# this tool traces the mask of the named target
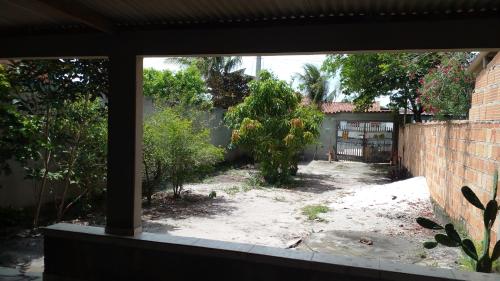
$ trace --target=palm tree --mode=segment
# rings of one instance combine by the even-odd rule
[[[239,71],[235,69],[240,66],[242,61],[240,56],[218,56],[214,57],[177,57],[167,58],[167,62],[172,62],[177,64],[183,66],[195,65],[199,70],[203,77],[207,80],[213,76],[221,76],[226,75],[235,71]]]
[[[334,94],[329,92],[328,80],[328,76],[324,73],[316,66],[312,64],[305,64],[303,67],[303,73],[297,73],[296,76],[300,82],[299,89],[308,97],[310,101],[316,104],[329,100],[333,100]]]
[[[238,69],[242,61],[240,56],[218,56],[214,57],[192,57],[168,58],[166,62],[172,62],[182,66],[186,66],[195,65],[198,69],[206,82],[213,100],[214,106],[225,108],[236,104],[242,101],[244,97],[248,94],[248,88],[247,83],[251,80],[250,76],[244,74],[245,69]]]

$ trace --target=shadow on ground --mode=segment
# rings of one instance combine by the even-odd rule
[[[212,199],[205,195],[189,193],[184,193],[181,199],[174,199],[170,193],[164,192],[158,192],[153,196],[152,204],[148,207],[144,207],[143,212],[143,219],[150,220],[156,220],[168,218],[181,219],[191,217],[209,217],[217,215],[230,215],[235,209],[235,207],[231,206],[226,198],[222,197],[217,197]]]
[[[334,178],[332,175],[316,174],[303,173],[299,173],[295,180],[290,186],[294,191],[308,192],[318,194],[334,190],[341,189],[340,187],[336,187],[335,184]]]

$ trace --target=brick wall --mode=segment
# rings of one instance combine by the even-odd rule
[[[500,52],[499,52],[485,68],[478,73],[476,80],[475,89],[473,95],[472,94],[471,108],[469,112],[469,119],[474,121],[483,120],[500,120]]]
[[[415,176],[425,176],[433,199],[443,208],[450,217],[463,223],[474,238],[478,240],[482,238],[483,223],[481,211],[468,203],[463,197],[460,190],[463,185],[471,187],[483,203],[492,198],[493,174],[495,169],[500,169],[500,121],[453,121],[451,122],[434,122],[419,124],[409,124],[399,130],[399,156],[403,164]],[[494,236],[492,241],[496,241],[500,233],[499,219],[497,218],[494,228]],[[497,194],[497,200],[500,201],[500,195]]]

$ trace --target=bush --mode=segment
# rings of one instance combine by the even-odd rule
[[[440,65],[433,69],[420,80],[421,86],[419,90],[424,107],[428,110],[433,112],[437,119],[466,119],[469,111],[472,93],[474,89],[474,75],[467,70],[467,59],[466,55],[461,53],[445,57]]]
[[[193,120],[181,116],[179,112],[172,108],[168,108],[159,111],[147,119],[144,125],[144,173],[149,203],[151,199],[152,190],[165,180],[172,184],[174,193],[174,197],[179,198],[183,187],[183,184],[190,180],[198,179],[203,175],[211,171],[216,163],[223,160],[223,149],[216,147],[210,143],[210,139],[209,130],[194,126]]]
[[[319,129],[323,116],[321,112],[314,107],[301,104],[301,96],[293,91],[291,87],[284,81],[279,80],[269,72],[264,71],[260,72],[260,80],[250,82],[250,95],[238,106],[230,108],[225,116],[225,120],[229,127],[233,129],[231,143],[246,148],[260,164],[260,171],[268,183],[282,183],[288,181],[289,177],[297,172],[298,154],[306,145],[314,143],[319,134]]]

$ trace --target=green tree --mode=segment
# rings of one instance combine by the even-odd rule
[[[183,186],[187,181],[199,178],[213,168],[215,164],[223,159],[223,149],[215,146],[210,143],[210,133],[208,129],[195,127],[192,120],[182,117],[176,109],[170,108],[166,108],[154,114],[145,121],[144,128],[144,174],[147,188],[151,190],[147,194],[149,203],[154,184],[160,183],[164,180],[168,181],[172,186],[175,198],[180,197]],[[158,179],[154,178],[156,175]]]
[[[73,101],[65,101],[59,117],[54,129],[54,144],[57,152],[54,156],[54,164],[57,168],[54,173],[58,173],[61,179],[63,187],[62,193],[58,201],[57,219],[61,220],[68,209],[84,197],[88,198],[92,198],[94,194],[98,194],[104,189],[106,181],[107,131],[107,109],[101,99],[91,99],[90,95],[82,95]],[[69,192],[73,195],[69,204],[67,201]]]
[[[470,107],[472,93],[474,89],[474,74],[466,70],[469,63],[470,57],[467,53],[456,53],[444,57],[441,63],[434,68],[420,80],[421,84],[419,91],[421,94],[422,102],[425,108],[433,112],[436,118],[443,120],[446,119],[466,119],[468,115],[468,111]]]
[[[416,122],[421,122],[421,116],[423,109],[418,90],[420,86],[420,79],[425,75],[440,62],[441,55],[437,53],[399,53],[395,54],[385,53],[374,53],[372,54],[329,55],[323,64],[323,69],[333,75],[340,75],[341,88],[346,95],[355,95],[354,102],[359,110],[364,110],[370,107],[376,97],[385,96],[390,96],[392,107],[397,110],[400,108],[411,108]]]
[[[4,66],[0,64],[0,174],[10,174],[11,170],[8,161],[23,153],[23,147],[30,142],[29,136],[30,136],[31,129],[26,126],[28,121],[16,110],[16,102],[11,93],[11,86],[7,76],[6,70]]]
[[[13,62],[7,66],[7,78],[11,86],[7,100],[2,101],[3,105],[13,106],[16,113],[17,120],[11,120],[12,124],[16,124],[19,128],[1,136],[2,142],[15,143],[17,139],[24,147],[15,147],[14,159],[21,163],[27,172],[27,176],[34,179],[34,185],[37,203],[35,209],[33,225],[37,227],[42,203],[50,183],[62,179],[58,164],[54,161],[56,156],[62,154],[61,147],[57,141],[60,132],[58,124],[64,116],[63,111],[68,102],[74,101],[83,95],[88,96],[90,100],[100,99],[107,94],[108,86],[108,61],[101,60],[58,59],[60,60],[25,60]]]
[[[253,154],[254,158],[260,163],[260,170],[266,181],[270,183],[283,183],[289,180],[289,177],[297,171],[298,155],[305,146],[314,142],[319,135],[319,129],[323,116],[314,106],[306,106],[301,104],[301,95],[295,93],[291,87],[284,81],[278,79],[267,71],[261,71],[260,80],[250,82],[250,95],[240,104],[229,109],[224,119],[229,127],[233,129],[232,136],[232,144],[244,147]]]
[[[241,57],[237,56],[217,56],[215,57],[204,57],[188,58],[184,57],[167,59],[169,62],[173,62],[186,67],[195,66],[200,72],[208,87],[209,92],[212,96],[212,100],[215,107],[227,108],[237,104],[242,101],[244,97],[248,95],[248,88],[247,83],[253,79],[249,76],[244,74],[244,69],[237,69],[241,64]]]
[[[157,103],[164,106],[178,106],[189,107],[208,108],[211,106],[209,98],[207,95],[207,89],[204,81],[198,69],[194,66],[190,66],[174,73],[174,72],[167,70],[157,70],[150,68],[144,70],[143,91],[144,95],[153,98],[156,104]]]
[[[308,98],[312,102],[316,104],[329,100],[333,100],[334,98],[329,91],[329,87],[328,82],[329,77],[324,73],[316,66],[312,64],[305,64],[303,67],[303,73],[297,73],[296,76],[300,83],[299,88]]]

